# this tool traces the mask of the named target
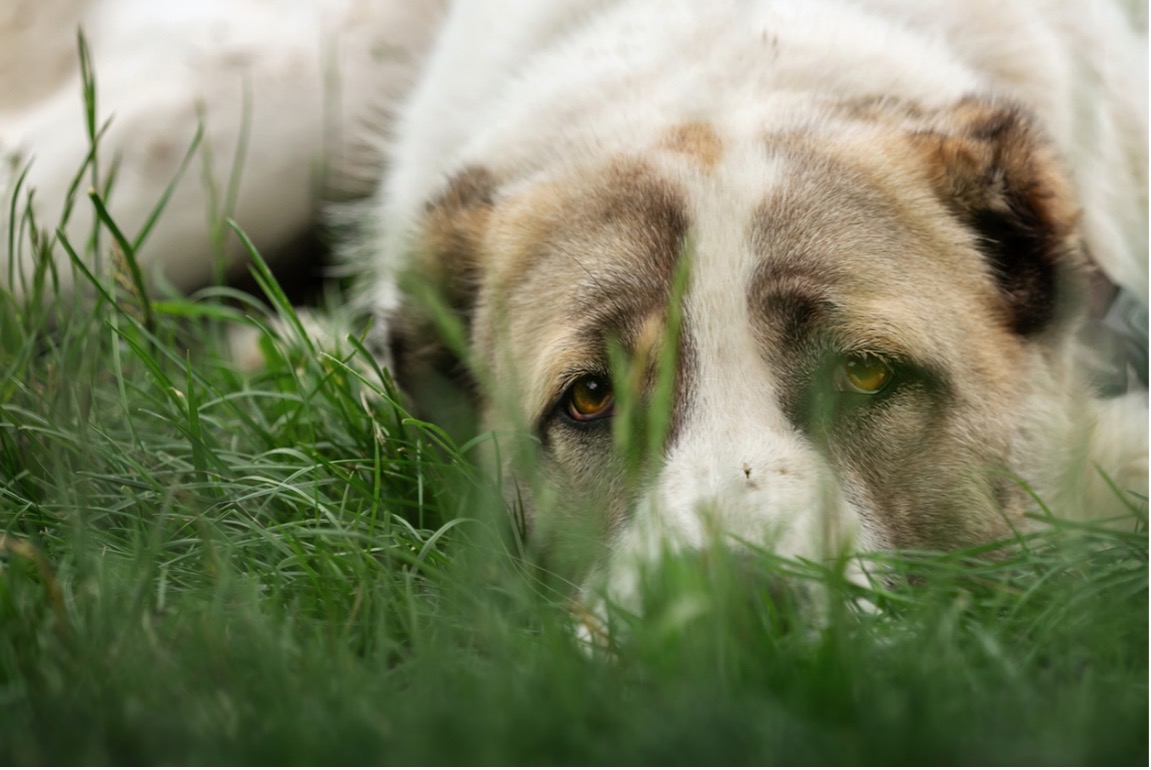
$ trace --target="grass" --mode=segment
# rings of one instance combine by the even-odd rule
[[[1009,557],[991,561],[984,551],[879,556],[890,577],[869,590],[842,585],[835,571],[763,559],[763,570],[796,572],[830,596],[826,612],[767,598],[722,562],[672,564],[653,581],[644,615],[614,641],[611,655],[591,654],[576,641],[565,595],[506,535],[508,514],[450,436],[407,414],[392,384],[353,343],[344,359],[301,342],[293,313],[262,263],[255,268],[264,299],[216,288],[189,299],[148,297],[134,257],[145,234],[120,233],[103,207],[103,192],[93,195],[101,235],[74,245],[23,216],[12,227],[40,230],[41,272],[23,292],[0,292],[0,761],[9,764],[453,764],[870,764],[1148,764],[1148,544],[1144,520],[1124,529],[1062,524],[1012,543]],[[54,276],[47,255],[81,254],[99,245],[112,264],[66,312],[49,300]],[[228,323],[259,327],[269,366],[253,374],[237,373],[225,354]],[[89,163],[95,191],[112,187]],[[79,259],[61,264],[85,283]],[[101,133],[92,108],[88,125],[95,145]]]

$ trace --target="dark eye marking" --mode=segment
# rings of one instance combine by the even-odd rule
[[[821,353],[809,352],[806,365],[800,364],[792,377],[788,378],[789,395],[785,397],[785,407],[797,427],[805,431],[820,434],[824,440],[835,442],[835,436],[852,424],[860,428],[904,399],[927,398],[935,401],[946,396],[948,388],[945,376],[931,368],[903,356],[889,353],[825,351]]]

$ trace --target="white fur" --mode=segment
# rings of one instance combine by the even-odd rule
[[[656,0],[526,2],[514,0],[472,0],[454,7],[421,81],[397,127],[398,138],[390,172],[381,190],[379,216],[385,265],[403,254],[404,235],[419,207],[453,169],[474,158],[497,159],[507,168],[565,155],[573,119],[591,127],[605,146],[642,133],[635,126],[666,124],[671,117],[689,118],[740,101],[754,114],[765,99],[813,87],[838,96],[887,94],[931,104],[944,104],[976,89],[997,92],[1031,106],[1067,157],[1085,204],[1085,229],[1095,257],[1115,281],[1147,299],[1147,108],[1147,41],[1125,31],[1128,22],[1113,4],[1023,0],[893,2],[889,0],[763,2]],[[622,72],[635,73],[626,94],[605,92],[602,85]],[[690,72],[671,65],[701,47],[709,52]]]
[[[758,147],[730,143],[719,174],[724,183],[703,186],[704,193],[689,201],[693,230],[690,276],[685,315],[695,321],[692,330],[696,353],[691,376],[697,394],[685,416],[679,436],[617,551],[636,548],[628,540],[643,540],[645,559],[659,553],[659,547],[702,548],[717,538],[768,546],[781,555],[823,559],[856,549],[870,550],[879,543],[862,543],[857,511],[844,499],[830,469],[814,447],[797,435],[779,406],[774,375],[762,356],[747,313],[745,293],[760,259],[750,249],[741,226],[731,227],[733,212],[741,212],[744,223],[754,221],[753,205],[775,187],[787,184],[787,169],[763,160]]]

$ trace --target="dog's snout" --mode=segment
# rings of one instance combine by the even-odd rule
[[[673,547],[704,548],[713,542],[728,546],[740,542],[783,555],[819,558],[838,549],[843,539],[836,533],[850,534],[854,529],[851,513],[819,456],[789,436],[761,435],[759,444],[752,447],[750,439],[723,446],[712,442],[683,440],[674,450],[653,485],[644,496],[630,524],[635,528],[634,542],[641,552],[652,553],[654,544],[665,542]],[[626,542],[620,546],[624,552],[630,549]]]
[[[782,463],[771,464],[765,467],[756,467],[752,462],[744,461],[740,467],[745,486],[751,490],[759,489],[762,479],[774,476],[781,478],[788,476],[790,472],[787,466]]]

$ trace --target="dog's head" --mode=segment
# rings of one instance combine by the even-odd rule
[[[1017,479],[1054,496],[1081,428],[1074,415],[1085,394],[1068,356],[1081,260],[1073,196],[1048,146],[1025,115],[1013,106],[971,98],[944,109],[923,110],[888,101],[827,105],[781,126],[747,128],[691,121],[666,125],[619,151],[589,142],[583,151],[521,168],[482,158],[460,169],[427,205],[410,245],[416,281],[435,285],[465,329],[483,425],[529,435],[527,452],[503,447],[504,472],[527,505],[532,538],[560,564],[583,572],[595,563],[643,560],[659,547],[698,547],[717,536],[814,559],[854,548],[952,548],[1006,534],[1030,505]],[[450,362],[428,313],[410,302],[388,324],[401,378]]]

